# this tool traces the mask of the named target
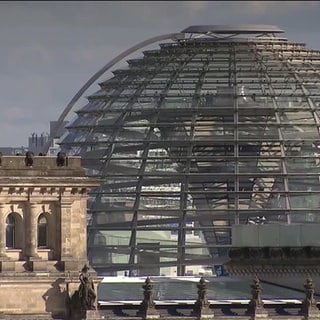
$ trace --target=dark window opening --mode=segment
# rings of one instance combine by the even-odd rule
[[[6,220],[6,248],[15,248],[15,219],[12,214],[9,214],[9,215]]]
[[[38,219],[38,247],[41,248],[45,248],[48,246],[47,237],[47,221],[46,217],[42,214],[41,214]]]

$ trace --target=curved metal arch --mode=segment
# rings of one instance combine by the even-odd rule
[[[81,88],[75,95],[68,104],[59,117],[55,126],[50,135],[47,143],[44,148],[44,152],[47,153],[49,149],[54,137],[59,129],[64,120],[75,104],[89,87],[101,76],[113,66],[127,56],[140,49],[146,46],[154,43],[160,41],[168,39],[176,39],[182,36],[185,33],[179,32],[181,33],[173,33],[156,36],[143,41],[135,45],[124,51],[109,62],[92,76]]]

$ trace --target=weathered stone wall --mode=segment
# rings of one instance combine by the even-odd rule
[[[0,294],[0,312],[7,314],[23,314],[46,313],[53,315],[60,315],[64,317],[66,316],[67,291],[66,284],[63,278],[50,278],[46,280],[34,278],[25,277],[21,279],[11,277],[5,278],[2,277],[0,283],[1,287]]]
[[[86,253],[86,217],[87,195],[88,190],[99,185],[99,181],[86,177],[79,158],[71,158],[62,166],[57,166],[56,157],[34,157],[32,165],[27,166],[24,157],[15,156],[13,157],[1,157],[0,170],[0,313],[9,316],[40,315],[68,319],[69,315],[70,299],[79,286],[79,272],[87,260]],[[46,218],[46,242],[45,246],[38,244],[39,219],[41,214]],[[6,221],[9,215],[14,219],[14,230],[13,245],[8,246],[6,236]]]

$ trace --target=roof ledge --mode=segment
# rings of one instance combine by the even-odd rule
[[[284,31],[276,26],[270,25],[253,25],[198,25],[191,26],[181,31],[183,33],[193,33],[206,34],[210,33],[219,34],[250,34],[273,33],[284,33]]]

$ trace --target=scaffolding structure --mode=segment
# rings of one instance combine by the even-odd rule
[[[282,37],[283,31],[273,26],[193,26],[181,31],[181,37],[159,44],[160,49],[143,51],[143,58],[127,60],[127,68],[114,70],[112,77],[100,83],[100,89],[88,97],[88,103],[76,112],[77,118],[67,126],[68,133],[61,141],[61,147],[71,154],[81,156],[88,174],[101,178],[101,186],[91,193],[88,216],[88,252],[91,265],[102,274],[113,274],[127,270],[129,274],[146,275],[169,274],[174,269],[177,275],[186,275],[195,266],[212,266],[223,261],[232,245],[231,230],[233,224],[268,223],[319,223],[320,175],[319,147],[320,85],[320,51],[307,49],[304,43],[293,43]]]

